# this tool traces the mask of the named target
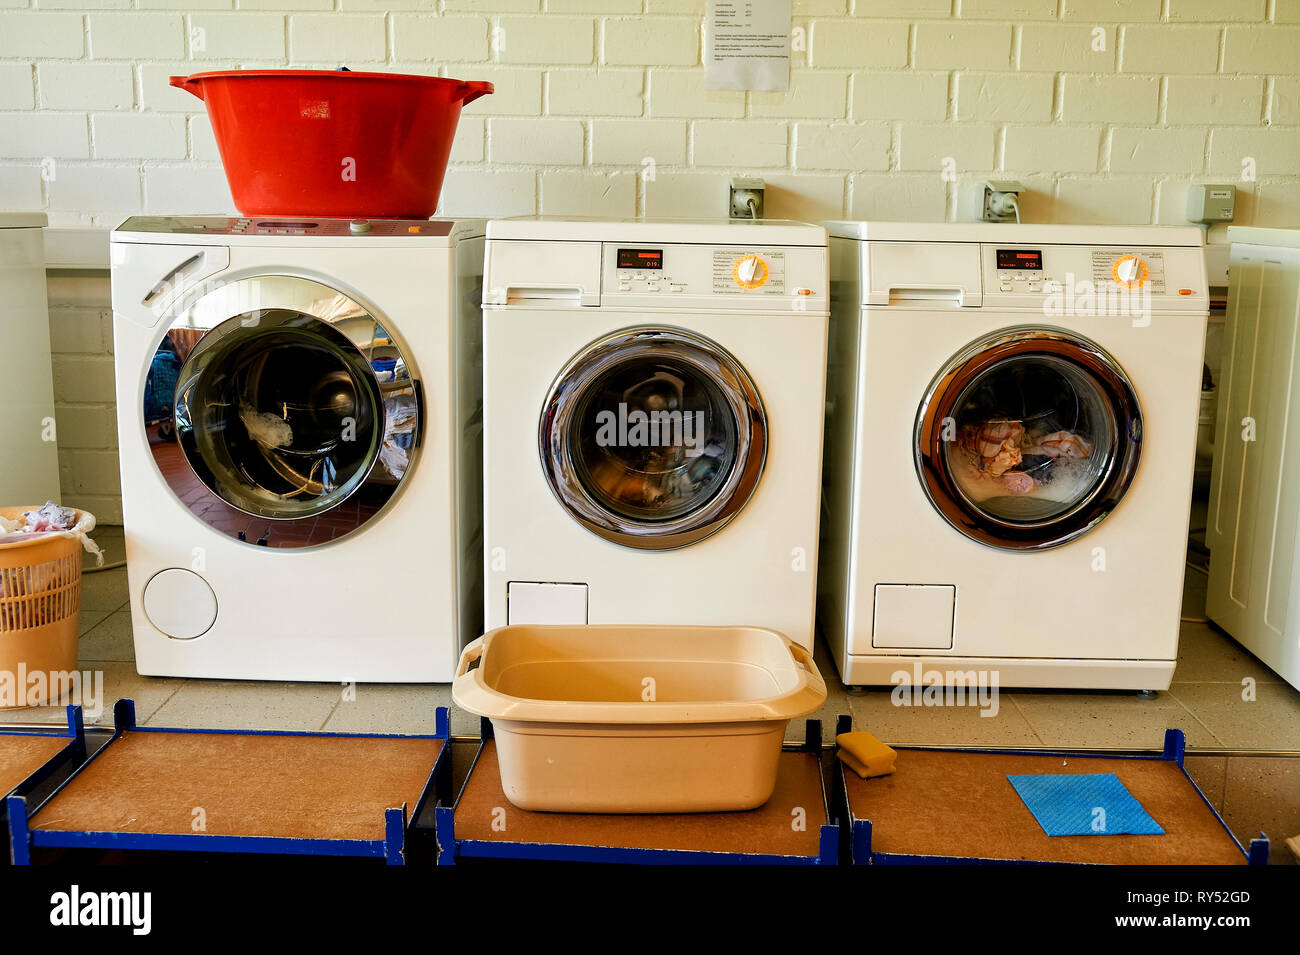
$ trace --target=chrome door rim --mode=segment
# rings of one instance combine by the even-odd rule
[[[176,329],[200,329],[204,333],[181,365],[172,422],[181,403],[180,390],[194,361],[231,332],[211,337],[213,342],[204,349],[211,333],[252,316],[274,312],[294,313],[326,324],[354,347],[360,357],[369,360],[377,347],[389,348],[408,371],[408,378],[381,383],[372,368],[366,368],[381,397],[375,408],[377,421],[375,445],[349,491],[318,512],[305,515],[282,516],[273,512],[250,510],[216,492],[186,455],[186,466],[200,479],[207,496],[249,516],[261,527],[263,523],[282,529],[311,526],[316,519],[328,517],[337,507],[354,500],[357,492],[373,481],[386,438],[394,437],[396,422],[390,420],[384,402],[395,398],[413,403],[415,419],[406,465],[401,474],[392,474],[395,482],[381,489],[382,503],[373,506],[377,513],[398,492],[417,463],[424,425],[423,398],[412,359],[379,314],[338,289],[304,277],[279,274],[252,274],[239,279],[207,283],[187,292],[164,320],[164,331],[154,354],[163,349],[169,332]],[[373,520],[371,514],[337,536],[346,536]],[[382,328],[389,336],[387,346],[376,340],[375,331]],[[283,546],[312,546],[308,542]]]
[[[767,415],[757,388],[739,361],[721,345],[700,335],[672,326],[639,326],[614,331],[588,344],[567,363],[549,387],[539,422],[539,451],[543,474],[555,498],[568,513],[591,532],[610,542],[639,549],[663,550],[687,546],[711,536],[737,516],[755,492],[765,466],[768,443]],[[638,357],[663,357],[665,352],[710,377],[725,397],[737,428],[737,451],[726,479],[702,506],[679,517],[662,521],[638,521],[612,513],[595,499],[577,475],[568,440],[573,416],[587,387],[604,372]]]
[[[1134,480],[1141,456],[1142,414],[1136,391],[1123,367],[1103,347],[1083,336],[1063,329],[1041,326],[1019,326],[999,330],[977,339],[955,354],[930,382],[918,407],[913,436],[914,461],[917,475],[930,503],[951,526],[973,541],[1006,551],[1036,551],[1061,546],[1087,533],[1115,510]],[[1045,520],[1019,522],[1002,519],[976,506],[954,480],[943,460],[942,426],[967,386],[1007,359],[1036,355],[1053,357],[1080,367],[1098,386],[1111,403],[1116,431],[1114,446],[1121,450],[1109,461],[1089,493],[1064,512]]]

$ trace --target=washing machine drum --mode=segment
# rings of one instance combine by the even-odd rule
[[[557,376],[544,407],[539,436],[543,469],[557,501],[580,523],[603,538],[628,547],[660,550],[688,545],[717,532],[739,513],[757,486],[765,461],[768,422],[757,390],[740,363],[718,343],[678,328],[641,327],[620,330],[588,345]]]
[[[380,324],[357,305],[336,295],[313,299],[328,305],[247,309],[201,332],[184,326],[194,313],[174,323],[162,346],[187,352],[175,386],[172,422],[183,467],[156,433],[150,443],[165,480],[195,514],[229,535],[277,546],[296,547],[328,542],[362,526],[376,514],[402,481],[408,466],[419,412],[415,384],[394,374],[405,363],[384,357],[392,347]]]
[[[962,533],[979,542],[1004,549],[1035,550],[1061,545],[1087,532],[1115,509],[1135,476],[1142,446],[1141,413],[1133,386],[1119,364],[1096,343],[1065,330],[1021,327],[1001,331],[976,341],[952,358],[932,382],[918,411],[915,446],[917,470],[926,493],[940,514]]]
[[[246,513],[281,520],[321,515],[346,499],[364,482],[375,461],[383,414],[379,385],[364,358],[341,333],[312,316],[286,310],[268,310],[255,328],[246,329],[234,318],[203,337],[185,365],[177,390],[176,416],[178,436],[191,467],[215,494]]]

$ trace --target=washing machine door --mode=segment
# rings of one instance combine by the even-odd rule
[[[593,342],[572,358],[554,381],[544,405],[539,428],[541,463],[547,480],[558,501],[579,522],[594,533],[617,544],[642,549],[666,549],[690,545],[718,531],[741,511],[757,486],[764,467],[768,438],[767,418],[757,388],[741,364],[718,343],[677,327],[644,326],[622,329]]]
[[[195,515],[223,533],[249,543],[292,548],[323,544],[353,532],[375,518],[409,473],[421,431],[421,394],[405,355],[377,317],[349,296],[318,282],[292,276],[259,276],[200,290],[174,312],[148,372],[143,413],[150,446],[164,480]]]
[[[1134,479],[1142,450],[1142,417],[1135,389],[1119,363],[1095,342],[1062,329],[1022,326],[1001,330],[972,343],[952,358],[932,381],[919,407],[915,431],[915,462],[920,481],[934,507],[952,526],[971,539],[1001,549],[1030,551],[1058,546],[1085,534],[1115,509]]]

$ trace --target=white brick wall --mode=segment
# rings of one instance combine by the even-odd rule
[[[703,0],[0,0],[0,209],[46,209],[54,227],[110,227],[133,212],[230,212],[231,202],[202,102],[168,85],[169,75],[236,67],[350,67],[491,80],[498,91],[466,109],[444,188],[443,214],[722,215],[729,177],[750,172],[767,179],[769,215],[811,219],[835,217],[953,218],[965,183],[989,177],[1019,177],[1030,189],[1022,204],[1027,219],[1059,222],[1179,221],[1188,184],[1220,179],[1238,182],[1240,224],[1292,225],[1300,218],[1300,0],[794,0],[797,48],[789,93],[706,91],[701,63]],[[103,326],[105,301],[73,301],[56,289],[52,306],[66,485],[78,501],[112,520],[116,485],[114,451],[98,437],[111,410],[111,366]]]
[[[789,94],[707,91],[700,66],[702,0],[238,0],[84,0],[10,0],[0,27],[0,200],[50,209],[57,225],[102,224],[140,207],[159,211],[176,198],[197,211],[223,209],[217,155],[199,102],[165,84],[171,73],[227,66],[327,66],[337,63],[492,79],[499,92],[469,108],[452,160],[461,192],[444,205],[462,211],[561,208],[560,187],[574,189],[573,207],[592,207],[591,195],[611,195],[608,173],[633,173],[613,190],[620,208],[632,187],[632,213],[647,213],[652,191],[668,209],[667,184],[689,186],[680,208],[721,212],[726,178],[740,171],[790,176],[782,207],[809,218],[839,194],[839,215],[879,207],[897,215],[952,214],[962,182],[1004,172],[1036,178],[1030,205],[1059,220],[1055,205],[1115,194],[1087,217],[1107,221],[1157,215],[1155,203],[1130,204],[1136,180],[1172,210],[1172,192],[1199,178],[1238,171],[1247,155],[1255,159],[1259,181],[1241,183],[1246,192],[1288,197],[1300,172],[1287,137],[1268,134],[1300,126],[1300,4],[1284,0],[946,0],[903,4],[873,0],[799,0],[794,11],[801,39]],[[73,208],[100,170],[110,193],[122,186],[125,161],[138,163],[138,189]],[[64,190],[30,173],[48,155],[78,170]],[[1289,208],[1282,197],[1276,203],[1242,202],[1244,214]],[[654,190],[638,172],[649,157],[661,177]],[[873,188],[891,177],[901,185],[877,197]],[[187,124],[165,114],[192,114]]]
[[[63,503],[92,511],[101,523],[121,523],[120,484],[118,469],[112,346],[112,321],[107,276],[72,276],[55,272],[48,283],[50,331]]]

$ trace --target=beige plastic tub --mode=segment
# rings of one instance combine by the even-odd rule
[[[809,652],[773,630],[746,627],[608,626],[507,626],[490,632],[464,648],[452,687],[456,705],[492,720],[503,788],[510,803],[527,810],[624,813],[695,812],[751,809],[766,803],[774,788],[779,755],[788,721],[819,709],[826,699],[826,688]]]

